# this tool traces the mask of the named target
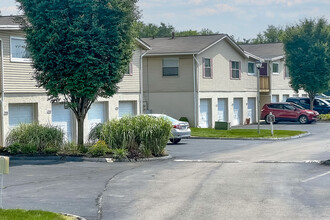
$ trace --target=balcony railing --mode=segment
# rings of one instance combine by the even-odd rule
[[[260,76],[260,92],[269,92],[270,90],[269,80],[269,76]]]

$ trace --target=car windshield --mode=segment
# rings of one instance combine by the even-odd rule
[[[306,109],[301,106],[293,103],[292,103],[291,103],[295,108],[304,110]]]
[[[330,105],[330,101],[329,103],[330,100],[321,100],[328,105],[329,107]]]

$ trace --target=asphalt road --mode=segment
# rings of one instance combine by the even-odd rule
[[[279,141],[251,140],[200,140],[194,139],[184,140],[178,145],[167,145],[168,152],[174,157],[169,160],[162,160],[149,162],[125,163],[77,162],[43,161],[11,161],[10,174],[4,176],[3,208],[41,209],[50,211],[71,213],[82,216],[88,219],[124,220],[132,219],[155,220],[170,219],[269,219],[330,219],[330,166],[321,165],[315,161],[330,159],[330,123],[320,123],[308,125],[301,125],[293,123],[275,125],[280,129],[307,130],[312,134],[304,138]],[[251,129],[256,126],[246,126]]]

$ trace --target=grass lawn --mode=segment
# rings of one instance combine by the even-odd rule
[[[3,220],[51,220],[74,220],[75,218],[64,216],[60,214],[45,211],[37,210],[32,210],[12,209],[0,209],[0,219]]]
[[[259,135],[257,129],[243,129],[221,130],[217,130],[210,128],[191,128],[191,136],[199,137],[218,138],[281,138],[294,136],[302,134],[307,132],[302,131],[282,130],[274,130],[274,136],[271,136],[271,130],[261,129]]]

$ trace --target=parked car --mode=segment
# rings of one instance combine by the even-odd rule
[[[265,119],[266,123],[269,123],[267,116],[271,113],[276,116],[275,117],[275,123],[279,122],[280,121],[298,121],[302,124],[310,123],[317,120],[317,116],[320,114],[316,111],[310,110],[308,110],[300,106],[293,103],[288,103],[284,102],[286,103],[275,103],[265,104],[262,109],[261,112],[261,119]]]
[[[330,113],[330,103],[324,100],[317,98],[315,98],[314,101],[314,105],[313,110],[317,111],[320,114],[326,114]],[[306,109],[310,109],[310,99],[306,97],[290,97],[285,101],[287,102],[291,102],[301,106]]]
[[[171,134],[170,141],[175,144],[176,144],[180,142],[182,138],[188,138],[191,136],[191,132],[190,127],[188,122],[180,121],[169,116],[164,114],[148,114],[148,115],[156,117],[161,117],[166,119],[172,122],[173,127],[171,131],[172,136]]]

